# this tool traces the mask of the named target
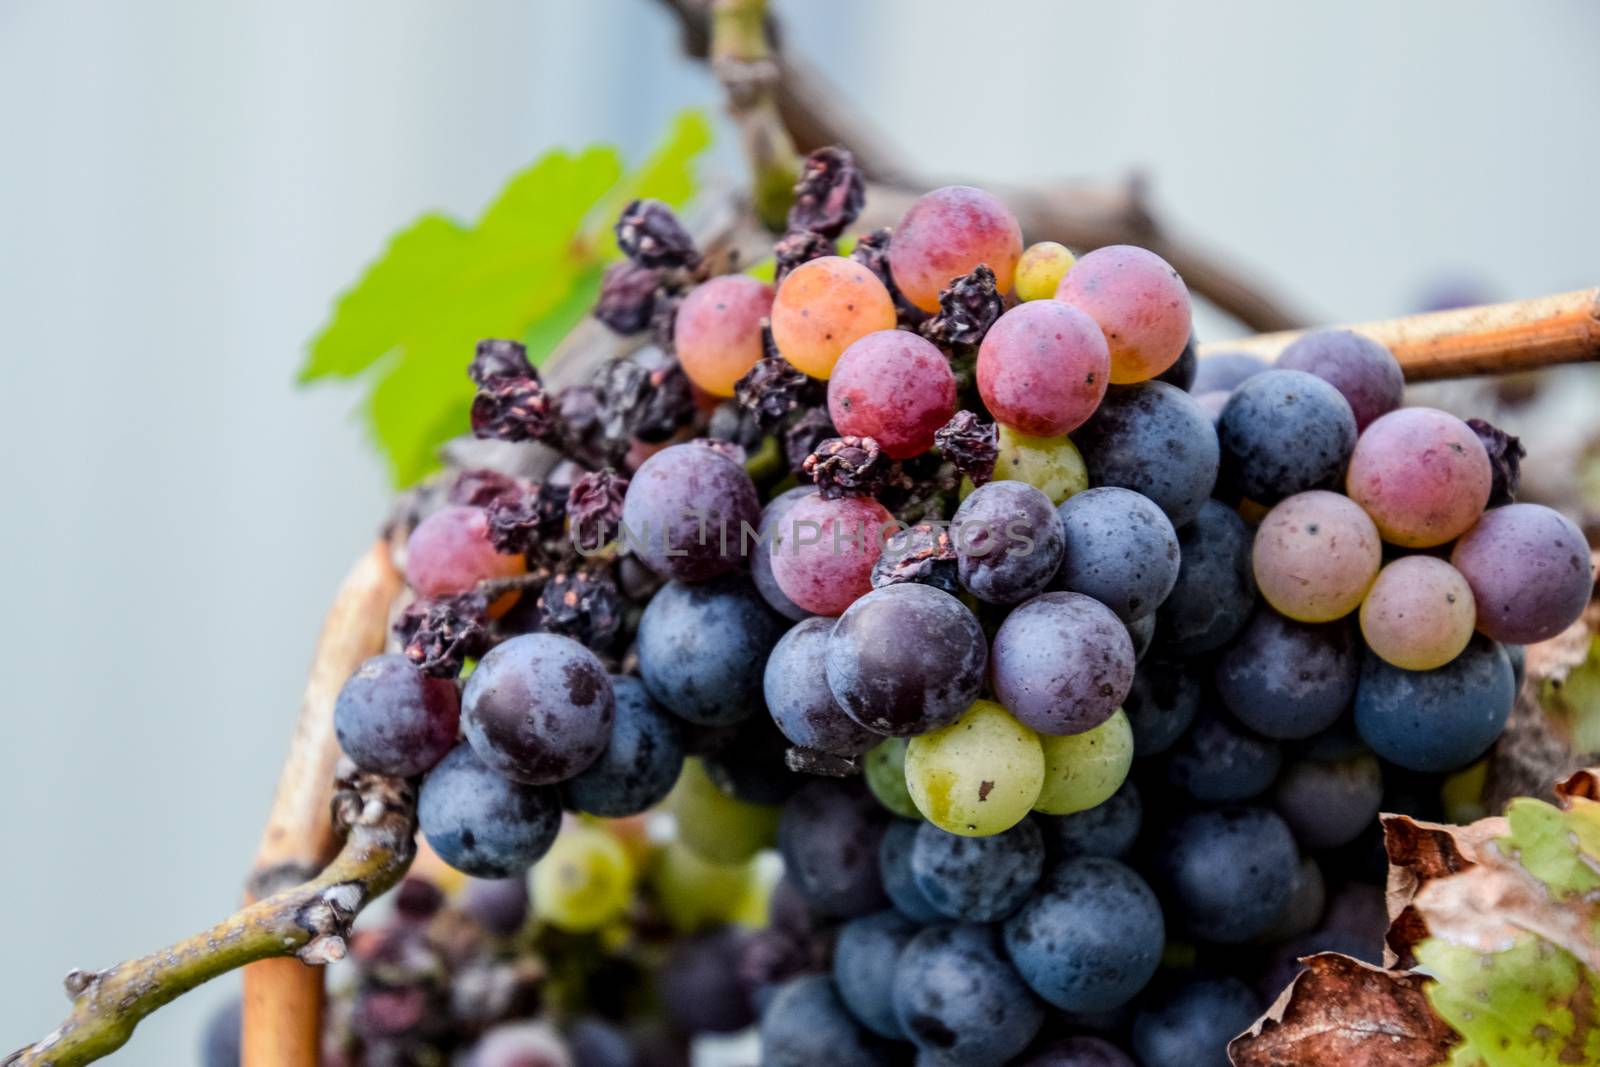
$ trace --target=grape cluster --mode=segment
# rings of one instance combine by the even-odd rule
[[[1516,440],[1434,409],[1401,407],[1401,368],[1383,346],[1348,331],[1315,331],[1288,345],[1275,366],[1243,353],[1196,360],[1188,292],[1172,267],[1145,248],[1028,246],[1006,205],[982,190],[949,186],[917,199],[896,228],[840,244],[862,200],[849,154],[835,148],[809,162],[773,284],[752,273],[719,275],[663,206],[630,204],[617,231],[630,261],[610,276],[598,315],[620,333],[652,329],[656,343],[551,399],[521,354],[494,344],[473,365],[487,412],[478,434],[557,447],[568,457],[541,483],[468,471],[408,531],[405,652],[374,658],[347,683],[335,716],[342,745],[367,770],[423,778],[420,831],[444,863],[478,878],[530,878],[541,923],[588,937],[636,914],[640,872],[659,889],[652,914],[685,935],[662,968],[661,1008],[680,1033],[737,1031],[759,1017],[763,1065],[1161,1066],[1226,1063],[1224,1048],[1292,973],[1294,956],[1328,946],[1375,958],[1383,912],[1371,908],[1378,806],[1427,811],[1444,776],[1477,760],[1502,730],[1515,695],[1511,647],[1554,636],[1580,614],[1594,580],[1582,533],[1552,509],[1512,502]],[[722,927],[760,852],[776,847],[785,872],[754,931]],[[630,819],[659,806],[671,816],[644,864],[600,819]]]

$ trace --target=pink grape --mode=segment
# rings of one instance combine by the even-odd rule
[[[838,615],[860,597],[871,591],[871,570],[882,552],[884,536],[894,518],[879,502],[867,497],[845,497],[829,500],[818,495],[797,500],[784,516],[772,556],[773,575],[783,593],[799,607],[819,615]]]
[[[1474,629],[1476,613],[1473,594],[1465,578],[1450,564],[1433,556],[1417,555],[1398,559],[1382,568],[1361,606],[1359,619],[1363,637],[1373,653],[1394,666],[1413,671],[1431,670],[1448,664],[1466,648]]]
[[[407,540],[405,571],[407,583],[419,597],[442,597],[470,592],[483,580],[516,576],[526,572],[526,560],[521,554],[501,554],[489,540],[487,514],[482,508],[461,505],[442,508],[421,521]],[[491,614],[498,615],[509,609],[518,596],[515,592],[499,597],[491,607]]]
[[[903,295],[923,311],[939,310],[939,293],[956,278],[971,272],[979,264],[987,265],[995,274],[997,287],[1002,294],[1012,288],[1016,265],[1023,251],[1021,228],[1013,214],[998,198],[982,190],[965,186],[946,186],[927,193],[913,203],[894,230],[889,249],[889,263],[892,277]]]
[[[1165,371],[1180,358],[1191,334],[1191,308],[1188,290],[1175,270],[1157,254],[1129,244],[1103,247],[1081,257],[1061,281],[1055,297],[1083,310],[1101,326],[1110,349],[1112,384],[1126,384],[1150,379]]]
[[[1378,532],[1369,516],[1350,499],[1327,490],[1314,490],[1294,495],[1277,504],[1263,519],[1255,537],[1252,554],[1253,572],[1261,595],[1281,614],[1300,622],[1327,622],[1343,617],[1358,607],[1379,571],[1382,550]]]
[[[1488,511],[1457,543],[1450,558],[1470,586],[1476,600],[1476,628],[1496,641],[1523,644],[1544,640],[1559,634],[1582,614],[1594,583],[1591,557],[1582,531],[1560,512],[1537,504],[1513,504]]]
[[[771,310],[771,326],[774,342],[785,360],[813,378],[827,379],[844,349],[868,333],[895,328],[897,317],[893,300],[883,282],[863,265],[839,256],[825,256],[805,263],[791,271],[781,283]]]
[[[1419,548],[1443,544],[1466,532],[1484,511],[1492,488],[1492,470],[1486,450],[1474,431],[1461,419],[1433,408],[1402,408],[1376,419],[1360,436],[1351,457],[1346,480],[1347,494],[1367,511],[1385,540],[1402,547]]]
[[[828,386],[828,409],[833,422],[840,434],[873,437],[894,459],[908,459],[932,448],[934,433],[950,419],[956,408],[957,383],[945,355],[931,342],[909,331],[885,330],[871,333],[847,347],[835,365]]]
[[[1093,414],[1107,391],[1111,359],[1104,335],[1091,317],[1076,308],[1056,300],[1038,300],[1022,304],[1003,314],[988,331],[980,345],[976,373],[980,395],[999,423],[1033,436],[1059,436],[1077,428]]]
[[[674,324],[673,343],[682,368],[691,381],[705,391],[721,398],[734,396],[734,384],[763,356],[762,320],[770,314],[774,297],[773,287],[745,275],[724,275],[708,280],[691,291],[680,306]]]

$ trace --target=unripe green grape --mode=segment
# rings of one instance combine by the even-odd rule
[[[657,901],[666,919],[676,930],[686,933],[726,922],[743,908],[752,889],[758,882],[755,862],[750,860],[733,864],[710,863],[680,841],[673,841],[664,848],[651,875]]]
[[[1077,734],[1039,737],[1045,760],[1044,784],[1034,810],[1053,815],[1068,815],[1095,807],[1111,797],[1126,779],[1133,760],[1134,746],[1131,724],[1125,712],[1119,707],[1108,719],[1092,729]]]
[[[1064,246],[1052,241],[1034,243],[1024,251],[1017,264],[1014,285],[1018,300],[1025,301],[1053,298],[1062,280],[1075,263],[1075,255]]]
[[[750,804],[729,796],[718,789],[697,759],[686,760],[683,773],[668,800],[668,805],[676,819],[678,839],[703,859],[713,863],[732,864],[748,860],[763,848],[774,844],[780,811],[779,807]]]
[[[998,450],[993,479],[1022,481],[1039,489],[1057,505],[1089,487],[1089,477],[1083,458],[1069,436],[1041,437],[1026,435],[1002,425],[998,427]],[[964,500],[976,488],[969,479],[963,479],[959,494]]]
[[[533,867],[532,882],[536,913],[542,920],[559,929],[573,933],[596,931],[622,916],[631,902],[635,876],[632,864],[619,841],[601,827],[579,823],[566,826],[549,852]]]
[[[921,814],[941,829],[963,836],[988,836],[1007,830],[1023,819],[1037,802],[1044,781],[1045,761],[1038,734],[1015,719],[997,702],[979,699],[952,725],[910,739],[904,761],[908,791]]]
[[[864,764],[864,775],[868,788],[883,806],[895,814],[907,818],[920,819],[921,815],[911,797],[906,783],[905,768],[907,741],[903,738],[888,738],[866,753]]]

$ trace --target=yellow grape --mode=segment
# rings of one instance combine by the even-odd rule
[[[731,864],[717,864],[706,861],[681,842],[675,841],[663,849],[651,876],[657,900],[667,921],[678,931],[688,932],[729,921],[746,907],[747,899],[758,884],[756,863],[752,860]]]
[[[780,811],[778,807],[749,804],[727,795],[717,788],[697,759],[686,760],[683,771],[667,803],[676,820],[678,839],[702,858],[713,863],[731,864],[748,860],[762,849],[774,844]]]
[[[550,925],[567,932],[582,933],[600,929],[624,914],[632,899],[635,872],[624,849],[614,836],[597,826],[580,822],[565,826],[549,852],[534,867],[532,877],[533,897],[536,914]]]
[[[1125,712],[1119,707],[1110,717],[1096,727],[1078,734],[1040,737],[1045,759],[1044,784],[1034,810],[1053,815],[1067,815],[1093,808],[1110,798],[1124,782],[1132,765],[1134,746],[1131,724]]]
[[[1075,256],[1065,246],[1052,241],[1034,243],[1024,251],[1017,265],[1014,284],[1018,299],[1024,301],[1053,298],[1062,279],[1075,263]]]
[[[1068,436],[1042,437],[1026,435],[1002,425],[998,427],[998,452],[993,479],[1022,481],[1039,489],[1057,505],[1089,487],[1088,472],[1082,456]],[[964,500],[975,488],[969,480],[963,479],[959,494]]]
[[[965,836],[988,836],[1008,830],[1026,816],[1038,800],[1044,780],[1045,760],[1038,734],[1017,721],[997,702],[979,699],[952,725],[910,739],[905,759],[906,780],[910,795],[922,815],[945,831]]]

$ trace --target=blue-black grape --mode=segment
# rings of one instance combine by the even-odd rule
[[[1186,393],[1163,382],[1148,381],[1133,385],[1111,387],[1095,415],[1071,435],[1085,460],[1093,486],[1119,486],[1141,493],[1161,507],[1176,528],[1191,522],[1210,495],[1217,479],[1219,456],[1217,434],[1210,416]]]
[[[982,688],[988,656],[987,643],[977,619],[958,599],[928,585],[902,583],[874,590],[856,601],[838,620],[828,641],[826,669],[828,683],[838,704],[858,723],[875,732],[891,736],[915,736],[952,723],[970,707]]]
[[[827,682],[826,665],[828,642],[836,620],[817,617],[798,622],[775,645],[766,663],[763,687],[767,707],[778,728],[794,745],[844,757],[859,756],[884,738],[857,723],[840,708]]]
[[[1291,832],[1280,817],[1266,808],[1238,806],[1192,812],[1177,819],[1169,828],[1156,859],[1180,921],[1198,939],[1223,944],[1238,944],[1258,936],[1271,928],[1292,897],[1299,855]]]
[[[657,988],[667,1019],[680,1031],[688,1034],[737,1032],[754,1022],[754,1014],[739,973],[742,934],[734,928],[725,927],[702,932],[679,941],[672,947],[657,976]]]
[[[1318,489],[1338,489],[1357,437],[1356,419],[1343,395],[1325,380],[1302,371],[1274,370],[1250,378],[1233,391],[1217,423],[1225,478],[1248,498],[1269,505],[1297,493]]]
[[[1029,1045],[1043,1023],[1044,1009],[1003,954],[996,928],[984,925],[958,924],[926,927],[902,951],[895,981],[894,1001],[898,1019],[910,1040],[937,1063],[970,1067],[1001,1067]]]
[[[622,538],[635,555],[662,576],[683,581],[701,581],[736,569],[742,563],[746,525],[752,532],[760,526],[761,508],[756,489],[742,465],[720,452],[697,442],[669,446],[645,460],[628,483],[622,514]]]
[[[1216,352],[1199,359],[1189,391],[1196,395],[1216,391],[1231,391],[1248,379],[1271,369],[1271,363],[1250,352]]]
[[[1044,999],[1064,1011],[1104,1012],[1126,1003],[1145,986],[1158,968],[1165,941],[1165,926],[1155,893],[1133,870],[1118,861],[1101,857],[1080,857],[1062,862],[1047,875],[1033,896],[1004,925],[1005,944],[1011,959],[1029,986]]]
[[[1217,691],[1225,705],[1243,724],[1271,738],[1292,739],[1306,738],[1334,724],[1353,699],[1360,670],[1361,648],[1350,619],[1320,624],[1293,621],[1264,606],[1218,659],[1214,676]]]
[[[467,681],[462,698],[462,723],[466,738],[485,764],[501,775],[528,784],[553,784],[573,777],[597,760],[609,742],[614,715],[614,695],[606,670],[594,654],[573,639],[539,632],[507,639],[483,657]]]
[[[787,757],[789,742],[766,715],[754,715],[737,724],[729,735],[700,757],[706,774],[721,792],[747,804],[762,805],[777,805],[783,802],[808,779],[789,769]]]
[[[684,762],[680,721],[656,704],[637,678],[613,675],[611,681],[615,699],[615,716],[609,744],[596,762],[561,786],[566,805],[576,810],[603,817],[618,818],[643,812],[663,800],[676,782]]]
[[[1123,702],[1123,708],[1129,719],[1134,738],[1136,759],[1163,753],[1188,730],[1198,713],[1204,697],[1201,665],[1195,662],[1153,656],[1139,664],[1129,691]]]
[[[1152,615],[1176,585],[1180,564],[1179,542],[1172,523],[1155,503],[1137,492],[1116,487],[1099,487],[1071,496],[1058,507],[1066,548],[1052,587],[1089,595],[1112,609],[1126,623]]]
[[[1415,672],[1399,669],[1371,654],[1365,655],[1355,701],[1355,722],[1362,739],[1382,758],[1411,770],[1437,772],[1455,770],[1478,758],[1502,732],[1515,698],[1514,673],[1509,659],[1500,645],[1477,634],[1455,660],[1435,670]]]
[[[562,821],[559,794],[553,787],[527,785],[511,781],[491,770],[467,743],[459,743],[425,778],[418,799],[418,826],[429,844],[447,864],[470,875],[486,878],[506,878],[520,873],[545,854],[554,841]]]
[[[828,975],[812,975],[794,979],[777,989],[762,1015],[760,1029],[761,1067],[813,1067],[824,1062],[832,1067],[891,1067],[898,1059],[892,1046],[860,1026],[848,1012]]]
[[[1303,855],[1296,869],[1294,883],[1289,903],[1270,928],[1258,939],[1263,942],[1274,943],[1300,937],[1316,928],[1321,920],[1326,901],[1326,887],[1320,866],[1314,858]]]
[[[1158,616],[1154,612],[1126,623],[1133,646],[1136,664],[1142,661],[1152,646],[1158,623]]]
[[[1153,379],[1173,386],[1181,390],[1189,391],[1195,380],[1198,368],[1197,340],[1192,334],[1177,361]]]
[[[568,1030],[566,1036],[572,1059],[572,1067],[638,1067],[633,1043],[625,1032],[611,1023],[596,1017],[578,1019]]]
[[[427,771],[448,753],[457,740],[461,700],[453,680],[426,676],[403,655],[389,654],[368,658],[343,685],[334,708],[335,733],[343,750],[361,769],[406,778]]]
[[[1262,1007],[1249,987],[1234,977],[1196,978],[1167,991],[1142,1006],[1133,1024],[1132,1043],[1143,1067],[1231,1067],[1227,1047],[1232,1038],[1252,1026]]]
[[[1093,808],[1063,816],[1048,816],[1038,815],[1034,817],[1044,835],[1047,848],[1053,848],[1061,857],[1094,856],[1119,859],[1132,849],[1141,828],[1143,807],[1139,792],[1132,780],[1128,780],[1109,798]]]
[[[880,844],[879,855],[879,871],[886,895],[897,910],[914,922],[925,924],[939,921],[943,917],[917,883],[911,865],[913,850],[922,822],[909,819],[894,819],[887,828]]]
[[[865,788],[855,782],[814,781],[796,792],[784,806],[777,839],[790,880],[815,910],[827,915],[845,917],[865,914],[883,907],[886,902],[878,867],[879,849],[889,816]]]
[[[637,641],[640,674],[651,695],[674,714],[700,725],[725,725],[738,722],[760,709],[763,671],[767,656],[784,631],[784,623],[757,593],[747,578],[732,575],[701,583],[670,582],[654,595],[640,619]]]
[[[1173,745],[1168,758],[1168,777],[1170,782],[1196,800],[1209,803],[1242,801],[1256,796],[1272,784],[1282,764],[1282,753],[1278,743],[1248,730],[1221,711],[1202,710],[1186,735]]]
[[[1017,1062],[1016,1067],[1136,1067],[1133,1060],[1124,1052],[1106,1040],[1089,1035],[1079,1035],[1054,1041]]]
[[[1031,893],[1044,871],[1044,844],[1039,827],[1028,818],[1011,828],[991,836],[974,837],[951,834],[928,822],[920,826],[911,854],[911,873],[926,899],[945,917],[976,922],[996,922],[1013,913]]]
[[[1071,592],[1045,592],[1013,610],[996,633],[991,653],[991,679],[996,698],[1017,719],[1037,732],[1054,735],[1080,733],[1101,724],[1115,712],[1131,689],[1135,666],[1132,641],[1126,628],[1110,609],[1091,597]]]
[[[1303,847],[1313,849],[1334,848],[1351,842],[1376,819],[1383,796],[1383,781],[1379,761],[1369,753],[1357,753],[1338,760],[1302,759],[1288,766],[1277,781],[1273,794],[1274,805]]]
[[[1190,656],[1222,647],[1247,623],[1257,598],[1251,560],[1253,533],[1237,512],[1216,500],[1206,500],[1191,524],[1177,528],[1181,556],[1178,580],[1159,611],[1163,646],[1173,655]]]
[[[234,997],[218,1006],[209,1017],[202,1034],[201,1049],[201,1067],[239,1067],[241,1060],[242,1022],[242,999]]]
[[[850,1013],[864,1026],[883,1037],[904,1041],[905,1034],[895,1013],[893,1000],[895,973],[900,954],[921,928],[896,910],[887,910],[851,920],[841,927],[834,947],[833,976],[837,992]]]
[[[1049,497],[1033,486],[1021,481],[1000,480],[981,485],[962,502],[951,523],[951,538],[956,551],[959,580],[965,589],[979,599],[992,604],[1016,604],[1042,592],[1050,582],[1062,560],[1063,544],[1062,523]]]

